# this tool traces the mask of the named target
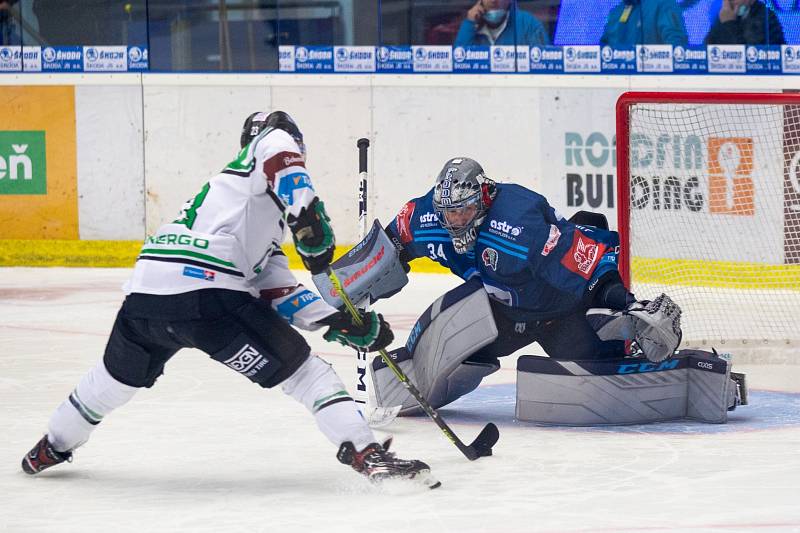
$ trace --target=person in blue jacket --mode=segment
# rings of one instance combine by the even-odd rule
[[[616,48],[633,47],[638,44],[667,44],[675,46],[688,46],[688,37],[681,8],[677,4],[675,0],[623,0],[620,4],[614,7],[608,15],[604,31],[600,40],[600,45],[606,45]]]
[[[453,46],[490,45],[545,45],[550,44],[550,39],[542,23],[535,17],[529,13],[518,9],[510,9],[511,0],[478,0],[468,11],[465,19],[461,24]]]
[[[570,360],[616,358],[625,356],[625,340],[636,340],[649,360],[658,361],[670,356],[680,341],[680,309],[665,294],[649,302],[640,302],[624,287],[618,271],[619,238],[617,233],[609,230],[604,215],[579,211],[571,221],[562,217],[542,195],[516,184],[497,183],[487,178],[480,164],[470,158],[459,157],[448,160],[437,177],[435,186],[424,195],[409,201],[386,227],[386,232],[400,252],[400,259],[405,265],[414,258],[428,257],[465,280],[479,279],[488,293],[493,316],[499,333],[497,339],[471,356],[468,361],[498,365],[497,359],[537,341],[550,357]],[[589,308],[602,308],[603,312],[586,318]]]

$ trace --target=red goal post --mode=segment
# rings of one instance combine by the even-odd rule
[[[800,148],[800,94],[763,93],[626,92],[617,100],[617,150],[618,228],[620,235],[620,274],[638,298],[649,298],[666,291],[683,309],[684,347],[712,347],[737,354],[754,354],[758,359],[800,361]]]

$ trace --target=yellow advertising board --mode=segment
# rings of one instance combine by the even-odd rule
[[[78,216],[75,103],[74,86],[1,86],[0,91],[0,239],[79,239]]]

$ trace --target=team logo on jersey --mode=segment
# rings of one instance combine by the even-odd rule
[[[498,256],[498,252],[492,248],[488,247],[483,250],[481,255],[483,262],[486,267],[490,268],[495,271],[497,270]]]
[[[551,224],[548,239],[542,249],[541,254],[543,256],[548,256],[551,251],[555,248],[559,240],[561,233],[557,226]]]
[[[260,352],[249,344],[245,344],[234,356],[222,362],[236,371],[249,377],[254,375],[269,362]]]
[[[405,204],[396,217],[397,227],[400,234],[399,236],[402,244],[407,244],[413,240],[410,226],[411,222],[410,223],[415,207],[415,202],[410,201]]]
[[[574,235],[572,246],[562,259],[561,262],[566,268],[587,280],[589,280],[598,260],[603,254],[607,247],[603,244],[586,237],[583,233],[576,229]]]
[[[302,155],[295,152],[282,151],[274,155],[265,161],[263,165],[263,171],[266,176],[269,186],[274,188],[274,183],[278,174],[282,171],[288,168],[297,166],[305,168],[305,161]]]

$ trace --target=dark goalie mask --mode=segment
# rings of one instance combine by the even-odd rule
[[[494,195],[494,183],[486,177],[482,168],[476,161],[468,158],[458,157],[449,160],[438,175],[434,189],[433,203],[435,211],[440,223],[449,233],[457,253],[465,253],[472,249],[476,239],[477,229],[484,220]]]

